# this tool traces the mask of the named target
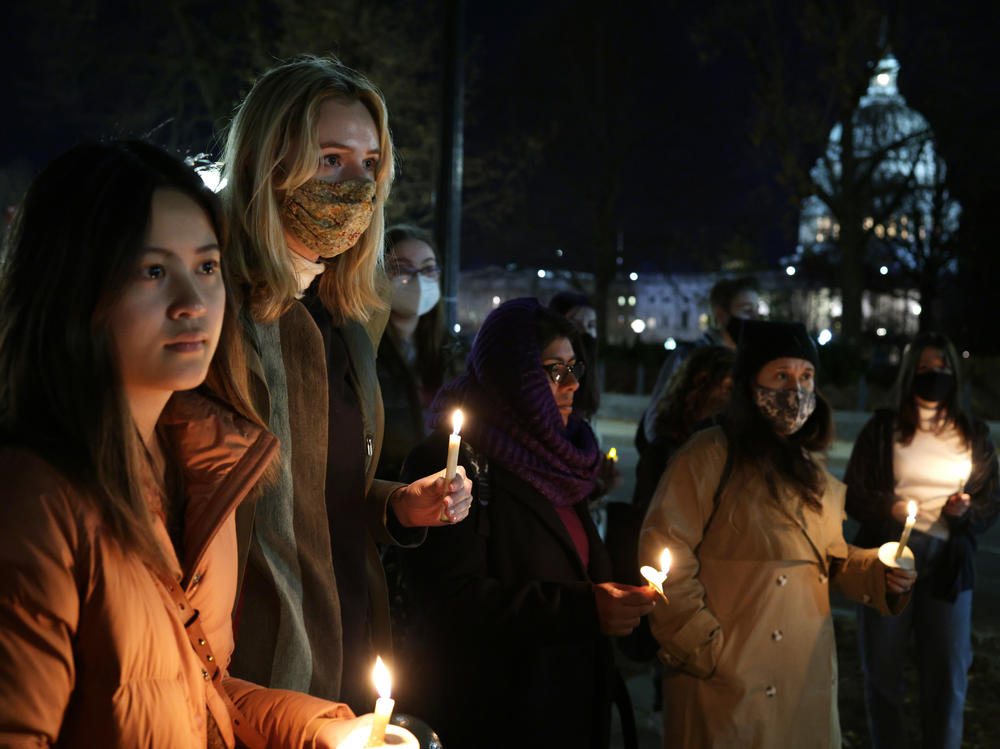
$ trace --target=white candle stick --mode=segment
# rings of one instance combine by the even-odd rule
[[[459,453],[461,442],[460,432],[463,422],[463,415],[461,409],[457,409],[453,412],[452,419],[453,431],[449,438],[449,445],[446,462],[445,477],[446,487],[450,485],[457,472]],[[441,509],[440,520],[445,523],[450,523],[451,519],[448,516],[444,507]]]
[[[461,443],[460,431],[463,423],[463,415],[461,409],[456,409],[453,414],[452,419],[453,431],[449,438],[449,445],[447,457],[445,479],[448,485],[456,474],[457,470],[459,451]]]
[[[386,729],[392,713],[394,702],[391,698],[391,677],[381,658],[377,657],[373,673],[374,680],[379,697],[376,702],[371,731],[366,747],[380,747],[384,745]]]
[[[916,521],[917,507],[916,502],[911,500],[907,505],[908,515],[901,537],[896,549],[895,558],[898,561],[902,555],[905,548],[913,527]]]
[[[670,603],[663,590],[663,584],[667,577],[671,563],[671,555],[669,549],[665,548],[661,554],[660,563],[660,569],[645,565],[640,568],[640,574],[646,579],[648,584],[658,592],[663,598],[665,602]]]
[[[963,461],[959,464],[958,483],[957,493],[960,494],[964,493],[965,486],[971,473],[972,465],[970,461]]]

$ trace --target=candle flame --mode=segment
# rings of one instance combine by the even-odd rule
[[[611,447],[607,454],[608,459],[613,461],[617,461],[618,457],[617,455],[617,451],[615,447]]]
[[[660,569],[665,576],[669,571],[672,559],[669,549],[664,548],[660,558]]]
[[[380,698],[389,698],[391,695],[391,675],[379,655],[373,670],[373,677],[376,689]]]
[[[964,485],[970,474],[972,469],[972,465],[971,461],[963,461],[958,464],[959,473],[957,478]]]
[[[909,521],[913,521],[916,519],[917,511],[917,505],[914,500],[909,501],[907,506],[908,518]]]
[[[453,434],[458,435],[460,431],[463,424],[463,415],[461,409],[456,409],[453,413],[452,418]]]

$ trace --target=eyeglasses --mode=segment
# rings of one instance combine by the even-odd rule
[[[402,277],[405,283],[416,280],[418,274],[429,279],[437,279],[440,274],[440,267],[435,265],[433,266],[424,266],[420,268],[415,268],[411,266],[404,266],[400,265],[395,267],[394,272],[394,277]]]
[[[586,370],[584,361],[578,361],[570,365],[559,363],[547,364],[542,367],[546,372],[550,380],[556,384],[561,384],[568,375],[573,375],[574,379],[579,383],[582,379]]]

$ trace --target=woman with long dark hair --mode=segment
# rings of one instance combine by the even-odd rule
[[[640,563],[656,565],[665,546],[673,557],[664,591],[671,602],[655,609],[649,620],[665,670],[663,685],[664,747],[840,747],[835,652],[829,597],[830,586],[885,613],[901,609],[915,573],[883,567],[874,548],[866,551],[847,546],[842,535],[844,487],[825,470],[824,454],[832,438],[831,409],[816,388],[817,349],[802,324],[747,320],[742,324],[731,400],[722,426],[698,432],[673,458],[652,499],[640,538]]]
[[[345,706],[294,693],[268,690],[229,677],[226,671],[234,643],[230,616],[238,579],[234,511],[267,469],[278,447],[250,405],[237,317],[223,282],[226,233],[219,206],[194,171],[160,150],[137,141],[79,146],[53,161],[30,186],[8,236],[0,266],[0,567],[0,731],[3,744],[121,747],[232,747],[237,740],[250,747],[335,747],[353,715]]]
[[[858,610],[858,626],[865,680],[865,700],[874,747],[904,746],[906,721],[903,715],[904,685],[903,674],[911,632],[915,637],[914,657],[920,679],[919,722],[925,747],[960,747],[964,704],[972,655],[970,635],[975,539],[995,522],[1000,508],[997,456],[985,423],[969,414],[961,405],[962,385],[960,361],[951,342],[945,336],[930,332],[918,335],[905,349],[893,393],[894,408],[877,410],[857,438],[846,473],[848,513],[861,524],[856,543],[873,546],[899,538],[910,502],[916,504],[916,521],[908,542],[920,574],[911,605],[900,617],[886,618],[866,609]]]
[[[393,288],[389,321],[379,346],[376,360],[379,383],[385,410],[385,436],[376,476],[381,479],[398,480],[405,456],[427,436],[426,423],[431,402],[443,383],[459,375],[465,369],[462,353],[455,337],[445,330],[444,312],[440,288],[440,268],[431,235],[415,226],[400,224],[386,231],[386,271]]]
[[[609,635],[627,635],[653,606],[652,590],[610,582],[610,564],[586,505],[602,456],[590,427],[572,413],[574,396],[585,370],[572,343],[575,333],[571,322],[526,297],[502,303],[485,320],[472,345],[467,373],[443,387],[432,407],[440,428],[408,457],[405,470],[416,475],[444,463],[453,409],[460,407],[465,415],[461,459],[473,480],[475,500],[469,519],[458,525],[430,530],[424,546],[400,551],[404,579],[410,597],[410,623],[403,660],[411,671],[402,681],[413,695],[405,699],[438,730],[446,747],[483,749],[523,745],[544,746],[607,747],[612,690],[616,681]]]

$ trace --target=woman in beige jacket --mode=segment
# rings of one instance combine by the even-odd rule
[[[234,646],[230,614],[236,591],[236,508],[266,470],[278,447],[248,404],[237,327],[222,279],[224,231],[216,201],[190,169],[153,146],[135,142],[79,146],[50,163],[29,189],[5,245],[0,282],[0,746],[38,746],[182,749],[213,747],[332,747],[357,723],[348,707],[294,692],[267,689],[228,677],[226,669]]]
[[[670,603],[660,602],[650,617],[652,631],[660,645],[659,657],[664,664],[664,747],[771,747],[775,749],[841,746],[836,694],[837,670],[829,586],[884,613],[898,612],[905,604],[916,573],[884,568],[875,551],[850,548],[843,539],[844,487],[825,470],[821,456],[832,438],[831,411],[815,388],[816,349],[802,324],[744,321],[739,347],[732,400],[724,424],[698,433],[673,457],[652,499],[640,539],[640,563],[655,564],[665,546],[674,558],[664,589]]]

